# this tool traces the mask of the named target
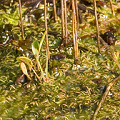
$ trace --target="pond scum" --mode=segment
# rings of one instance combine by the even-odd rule
[[[120,4],[119,0],[93,0],[83,0],[79,1],[75,0],[55,0],[18,0],[1,0],[0,3],[0,120],[120,120],[120,67],[119,63],[120,39]]]

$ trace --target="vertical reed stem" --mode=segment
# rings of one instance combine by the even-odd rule
[[[67,9],[66,4],[66,0],[64,0],[64,4],[65,8],[64,12],[65,14],[64,13],[65,17],[65,44],[67,44],[67,36],[68,38],[67,29]]]
[[[65,34],[64,23],[64,9],[63,0],[61,0],[61,13],[62,25],[62,38],[64,39],[65,38]]]
[[[110,0],[111,9],[113,16],[115,16],[114,9],[113,5],[112,0]]]
[[[97,37],[98,49],[99,54],[100,52],[100,45],[99,32],[99,28],[98,24],[97,13],[96,0],[94,0],[94,5],[95,15],[96,27],[97,33]]]
[[[46,43],[47,53],[48,59],[50,59],[49,48],[48,36],[47,23],[47,11],[46,4],[46,0],[44,0],[44,4],[45,14],[45,24],[46,36]]]
[[[47,49],[47,52],[46,53],[47,53],[47,57],[48,59],[47,60],[48,63],[50,59],[50,54],[49,54],[48,30],[47,30],[47,8],[46,8],[46,0],[44,0],[44,9],[45,9],[46,50]],[[46,74],[46,77],[48,78],[47,74]],[[49,68],[46,66],[46,68]],[[47,70],[46,70],[46,73],[47,73]],[[49,65],[47,64],[47,65]]]
[[[77,37],[77,33],[76,20],[76,16],[75,12],[76,14],[75,9],[75,4],[74,0],[72,0],[72,18],[73,32],[73,42],[74,46],[75,58],[75,62],[78,58],[78,48]]]
[[[21,0],[19,0],[19,10],[20,16],[21,28],[22,36],[22,40],[24,40],[24,31],[22,18],[22,9],[21,4]]]
[[[79,28],[79,18],[78,9],[78,5],[77,0],[75,0],[75,4],[76,12],[76,16],[77,20],[76,18],[77,24],[77,31]]]
[[[56,8],[56,4],[55,0],[53,0],[54,13],[55,21],[57,21],[57,17]]]

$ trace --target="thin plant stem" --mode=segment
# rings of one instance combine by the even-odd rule
[[[48,65],[49,61],[47,55],[46,56],[46,66],[45,70],[46,76],[46,80],[50,79],[48,77]],[[47,54],[47,53],[46,52],[46,54]]]
[[[46,46],[47,52],[48,62],[50,59],[49,46],[48,37],[47,22],[47,11],[46,4],[46,0],[44,0],[44,4],[45,14],[45,24],[46,36]],[[47,76],[46,76],[47,78],[49,77]],[[46,73],[46,75],[47,75],[47,74]]]
[[[76,1],[72,0],[72,21],[73,35],[73,39],[74,47],[75,61],[78,59],[78,48],[77,37],[77,33],[76,20],[75,7],[75,2]]]
[[[73,9],[72,14],[72,25],[73,37],[74,50],[75,52],[75,34],[74,30],[75,26],[74,28],[75,15],[75,13],[74,9],[75,11],[74,6],[74,0],[72,0],[72,11]]]
[[[65,33],[64,22],[64,9],[63,0],[61,0],[61,14],[62,26],[62,37],[63,41],[65,37]]]
[[[65,17],[64,16],[65,19],[65,44],[67,44],[67,39],[68,35],[67,30],[67,9],[66,4],[66,0],[64,0],[64,4],[65,8],[64,12],[65,14],[64,13]]]
[[[79,18],[78,9],[78,5],[77,0],[75,0],[75,4],[76,12],[76,16],[77,20],[76,18],[77,24],[77,31],[79,28]]]
[[[78,25],[77,20],[78,8],[77,4],[77,0],[75,0],[75,14],[76,12],[75,17],[74,25],[75,29],[74,28],[75,32],[75,50],[76,48],[75,52],[75,56],[76,56],[75,58],[77,61],[78,57],[78,48],[77,35],[77,30],[78,26],[76,25]]]
[[[22,36],[22,40],[24,40],[24,31],[22,18],[22,9],[21,4],[21,0],[19,0],[19,10],[20,16],[21,28]]]
[[[46,4],[46,0],[44,0],[44,4],[45,14],[45,24],[46,36],[46,46],[48,59],[50,59],[49,48],[48,36],[47,23],[47,11]]]
[[[46,34],[46,31],[45,31],[40,41],[39,48],[39,54],[41,49],[41,48]]]
[[[32,69],[32,70],[40,82],[41,83],[42,83],[40,78],[33,68]]]
[[[57,16],[56,10],[56,6],[55,2],[56,4],[55,0],[53,0],[53,2],[54,14],[55,21],[57,21]]]
[[[70,0],[70,2],[68,6],[68,9],[69,11],[72,4],[72,0]]]
[[[99,54],[100,52],[100,46],[99,33],[99,28],[97,16],[97,9],[96,4],[96,0],[94,0],[94,4],[95,16],[96,26],[97,34],[96,32],[97,37],[98,49]]]
[[[41,71],[42,79],[43,77],[44,82],[46,82],[46,78],[45,78],[43,70],[39,60],[37,59],[36,59],[38,67]]]
[[[113,5],[112,0],[110,0],[111,9],[113,16],[115,16],[114,9]]]

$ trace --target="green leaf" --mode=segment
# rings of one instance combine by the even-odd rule
[[[24,62],[27,66],[28,64],[29,69],[31,70],[31,69],[33,65],[33,64],[31,60],[32,59],[30,59],[26,57],[17,57],[17,61],[20,62]]]
[[[39,59],[39,55],[43,42],[43,41],[45,37],[46,31],[45,31],[40,41],[40,45],[38,42],[39,41],[34,41],[32,45],[32,51],[36,59]]]
[[[40,52],[42,45],[43,41],[45,37],[46,31],[45,31],[40,41],[39,49],[39,53]]]
[[[32,51],[36,59],[39,59],[39,45],[38,41],[34,41],[32,45]]]

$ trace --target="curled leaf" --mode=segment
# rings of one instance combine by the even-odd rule
[[[33,65],[32,60],[26,57],[17,57],[17,61],[25,63],[27,66],[28,64],[29,69],[31,70],[31,69]]]
[[[29,80],[31,80],[30,76],[28,74],[26,66],[22,61],[20,64],[20,65],[22,72],[27,76]]]

